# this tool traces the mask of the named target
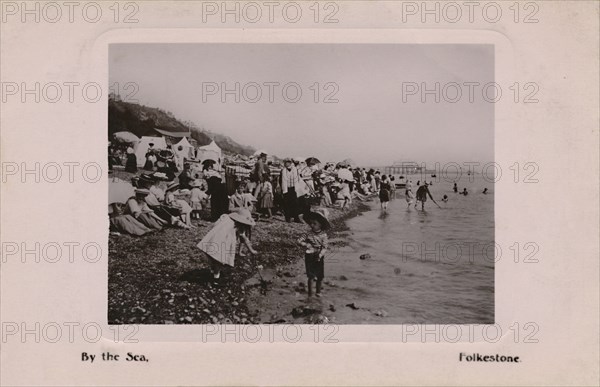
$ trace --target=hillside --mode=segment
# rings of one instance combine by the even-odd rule
[[[108,114],[108,133],[109,137],[116,132],[125,131],[129,131],[139,137],[144,136],[153,136],[157,135],[155,128],[171,132],[191,132],[191,137],[197,141],[200,146],[209,144],[213,139],[225,153],[236,154],[240,154],[248,156],[253,154],[255,149],[249,146],[241,145],[229,137],[201,129],[191,122],[182,122],[175,118],[171,112],[166,112],[161,109],[149,107],[142,105],[126,102],[116,99],[111,96],[109,99]]]

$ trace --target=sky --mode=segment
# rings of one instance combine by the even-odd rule
[[[109,54],[109,84],[119,83],[122,97],[128,94],[122,85],[133,81],[139,86],[133,97],[141,104],[172,112],[177,119],[194,122],[202,128],[227,135],[236,141],[284,157],[316,157],[323,161],[336,161],[351,158],[361,165],[390,165],[397,161],[414,161],[420,163],[479,161],[484,162],[494,161],[494,104],[482,99],[483,84],[494,81],[494,50],[492,45],[390,44],[111,44]],[[440,102],[436,103],[433,95],[427,95],[425,104],[421,90],[435,88],[436,81],[440,83]],[[474,101],[469,103],[469,88],[464,82],[478,82],[480,86],[474,86]],[[456,103],[450,101],[456,97],[457,83],[462,94]],[[416,82],[416,95],[407,93]],[[446,99],[441,89],[448,84]]]

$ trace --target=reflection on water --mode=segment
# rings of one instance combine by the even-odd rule
[[[373,210],[348,221],[349,235],[345,238],[350,244],[338,250],[326,263],[326,277],[337,281],[337,285],[327,290],[327,301],[338,305],[353,301],[369,310],[369,314],[346,308],[336,312],[337,323],[428,323],[432,324],[469,323],[494,323],[494,206],[493,193],[481,194],[484,186],[493,191],[493,186],[479,178],[473,182],[464,184],[471,193],[467,196],[452,193],[452,184],[444,183],[434,184],[430,190],[442,209],[429,200],[426,204],[425,211],[412,207],[408,208],[402,191],[397,192],[396,198],[390,202],[387,214],[382,214],[376,201],[372,204]],[[359,255],[370,253],[371,259],[360,260]],[[440,201],[444,193],[450,197],[447,203]],[[382,316],[374,316],[372,311],[384,311]]]

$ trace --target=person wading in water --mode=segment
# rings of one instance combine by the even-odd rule
[[[417,208],[417,206],[418,202],[422,202],[421,203],[422,210],[424,210],[424,206],[426,201],[427,201],[427,195],[439,208],[439,206],[432,196],[428,188],[428,184],[426,183],[422,186],[421,186],[417,189],[416,196],[415,208]]]

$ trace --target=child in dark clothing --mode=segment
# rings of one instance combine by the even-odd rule
[[[310,232],[305,234],[299,239],[299,243],[305,248],[305,264],[308,281],[307,288],[309,297],[312,296],[312,283],[316,280],[316,296],[321,297],[321,287],[324,276],[324,258],[328,244],[328,237],[326,232],[331,226],[328,220],[328,212],[324,209],[317,209],[307,213],[304,218],[305,222],[312,228]]]

